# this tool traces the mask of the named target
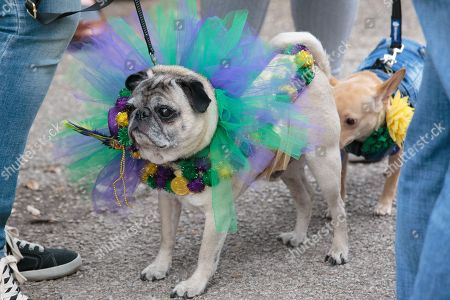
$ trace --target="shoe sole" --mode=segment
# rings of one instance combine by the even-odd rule
[[[82,263],[82,259],[79,254],[74,260],[66,264],[53,267],[44,269],[20,272],[28,281],[37,281],[50,280],[59,278],[70,275],[74,273],[78,270]]]

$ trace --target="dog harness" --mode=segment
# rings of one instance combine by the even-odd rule
[[[394,73],[403,68],[406,68],[406,74],[399,87],[401,96],[409,98],[409,103],[413,108],[415,105],[422,79],[426,47],[410,39],[402,39],[401,32],[401,7],[400,0],[394,0],[393,5],[391,23],[391,38],[382,39],[373,51],[363,61],[355,72],[366,71],[370,71],[374,73],[383,81],[388,80]],[[345,151],[356,155],[364,157],[366,161],[373,162],[379,161],[388,155],[394,155],[401,149],[390,137],[386,125],[384,126],[378,129],[365,141],[354,141],[345,147]]]

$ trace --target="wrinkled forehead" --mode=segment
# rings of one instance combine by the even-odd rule
[[[145,104],[149,101],[154,98],[160,98],[164,99],[169,100],[174,98],[176,94],[181,92],[181,88],[178,84],[182,77],[171,74],[165,73],[161,73],[159,74],[155,74],[149,78],[141,82],[137,87],[133,94],[133,103],[136,104],[140,103]]]

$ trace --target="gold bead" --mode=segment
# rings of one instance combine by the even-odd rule
[[[123,127],[127,127],[128,125],[128,116],[127,112],[119,112],[116,117],[116,121],[118,125],[118,126]]]
[[[314,60],[313,56],[307,51],[303,50],[301,51],[295,55],[295,62],[299,68],[306,67],[310,67],[314,64]]]
[[[141,157],[139,151],[135,151],[133,152],[132,153],[132,158],[135,159],[140,159]]]
[[[142,178],[141,178],[143,182],[147,181],[148,177],[155,175],[157,171],[157,165],[153,163],[150,163],[146,165],[142,173]]]
[[[177,195],[181,196],[188,195],[190,192],[187,186],[188,182],[187,179],[181,176],[176,176],[171,182],[170,186],[173,192]]]

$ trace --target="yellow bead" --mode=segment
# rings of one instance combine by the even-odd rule
[[[301,51],[295,55],[295,62],[299,68],[305,67],[309,67],[313,66],[314,62],[314,58],[313,57],[308,51],[303,50]]]
[[[148,163],[150,164],[147,164],[142,173],[142,181],[146,182],[145,181],[149,178],[148,177],[155,175],[157,171],[157,165],[153,163]]]
[[[141,157],[139,151],[135,151],[133,152],[132,153],[132,157],[135,159],[140,159]]]
[[[233,175],[233,171],[230,165],[226,164],[224,164],[218,168],[218,173],[221,178],[228,178],[232,176]]]
[[[170,186],[173,192],[177,195],[181,196],[188,195],[190,192],[187,185],[188,183],[187,179],[181,176],[176,176],[171,182]]]
[[[118,125],[118,126],[123,127],[127,127],[128,125],[128,116],[127,112],[119,112],[116,117],[116,121]]]

